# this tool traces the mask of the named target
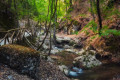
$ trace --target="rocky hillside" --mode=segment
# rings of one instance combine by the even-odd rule
[[[109,58],[111,58],[110,61],[115,62],[120,60],[120,57],[118,56],[120,52],[119,48],[120,44],[119,45],[120,37],[119,35],[117,36],[113,34],[114,32],[113,30],[119,30],[120,28],[120,5],[119,0],[116,0],[112,2],[109,0],[105,0],[103,5],[102,3],[100,4],[101,12],[102,21],[103,29],[104,33],[103,34],[108,36],[100,36],[96,33],[97,29],[95,26],[96,25],[93,21],[93,19],[92,15],[90,11],[91,10],[90,6],[90,2],[87,0],[75,0],[73,4],[73,9],[70,13],[70,16],[67,16],[67,21],[62,21],[60,25],[60,29],[63,29],[62,27],[65,26],[63,31],[67,31],[67,33],[73,35],[71,34],[76,34],[76,31],[80,31],[78,32],[77,33],[77,37],[79,38],[80,42],[79,44],[82,44],[84,48],[90,47],[92,46],[100,55],[104,57],[105,56],[111,56],[109,55],[113,56]],[[107,29],[108,29],[112,30],[113,33],[107,33],[107,31],[104,31],[106,27],[107,25]],[[96,13],[94,13],[95,18],[95,22],[98,23],[98,18]],[[102,8],[106,6],[110,8]],[[104,10],[104,9],[108,9],[109,10]],[[111,5],[112,7],[112,8],[110,7]],[[117,33],[116,31],[115,33]],[[118,57],[115,57],[116,56]]]

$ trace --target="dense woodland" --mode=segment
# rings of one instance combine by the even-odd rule
[[[0,0],[0,80],[120,80],[120,22],[120,0]]]

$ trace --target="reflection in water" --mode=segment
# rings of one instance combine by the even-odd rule
[[[85,72],[81,74],[77,77],[73,77],[78,79],[81,80],[120,80],[120,65],[113,64],[109,64],[107,65],[103,65],[90,70],[82,70]]]

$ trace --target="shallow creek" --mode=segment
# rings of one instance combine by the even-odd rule
[[[87,69],[82,69],[82,72],[80,73],[76,73],[78,74],[74,73],[72,74],[74,75],[71,75],[67,76],[71,78],[71,79],[86,80],[120,80],[120,62],[119,64],[115,64],[112,63],[108,64],[103,64],[99,66],[93,68]],[[71,69],[69,69],[69,71],[74,71]],[[76,77],[73,76],[75,75]],[[57,49],[59,49],[58,47]]]
[[[83,70],[83,73],[79,74],[80,75],[76,77],[68,76],[71,78],[82,80],[120,80],[120,65],[114,64],[106,64],[108,65],[104,65],[91,69],[87,70]]]

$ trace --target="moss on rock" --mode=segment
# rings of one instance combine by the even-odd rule
[[[27,74],[32,77],[35,77],[36,75],[37,68],[39,65],[40,61],[40,57],[39,53],[35,50],[30,48],[18,45],[3,45],[5,46],[1,46],[0,49],[0,62],[1,62],[8,65],[12,68],[16,70],[21,73],[26,74]]]

